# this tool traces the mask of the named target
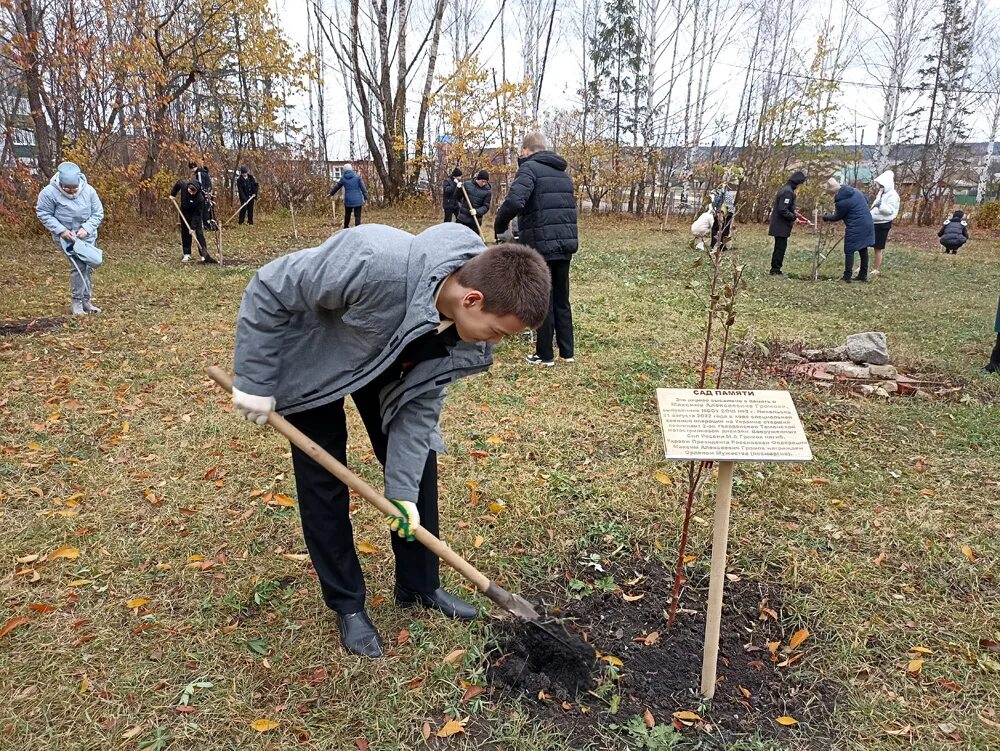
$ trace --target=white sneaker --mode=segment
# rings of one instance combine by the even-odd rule
[[[531,355],[526,357],[526,362],[533,365],[538,365],[546,367],[554,367],[555,361],[546,361],[534,354]]]
[[[185,254],[182,258],[182,263],[190,263],[191,261],[191,255],[189,254]]]
[[[88,300],[83,302],[83,306],[84,310],[88,313],[93,313],[98,314],[103,312],[102,309],[94,305]]]
[[[560,359],[564,362],[569,363],[575,363],[575,358],[573,357],[565,358],[561,357]]]
[[[872,269],[869,273],[869,277],[872,278],[880,275],[880,270],[876,269]]]
[[[74,301],[71,304],[71,314],[74,316],[82,316],[86,315],[86,311],[82,302]]]

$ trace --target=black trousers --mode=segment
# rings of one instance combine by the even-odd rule
[[[850,278],[852,274],[854,257],[856,251],[860,256],[860,265],[858,279],[867,279],[868,275],[869,249],[866,247],[855,251],[845,251],[845,263],[844,278]]]
[[[548,315],[537,332],[536,355],[545,362],[554,360],[553,345],[553,333],[562,358],[574,358],[574,341],[569,277],[571,260],[561,260],[547,261],[550,271],[552,283],[552,290]]]
[[[207,244],[203,229],[202,221],[200,216],[189,216],[185,215],[187,222],[196,236],[199,246],[199,252],[202,257],[205,257],[207,250]],[[183,223],[179,224],[183,251],[183,255],[190,255],[192,250],[192,237],[187,227]]]
[[[724,221],[720,223],[717,214],[713,221],[712,234],[712,246],[713,248],[719,243],[719,231],[722,230],[721,235],[723,240],[727,240],[730,236],[732,231],[733,213],[727,213]],[[725,249],[725,243],[722,248]]]
[[[239,214],[238,223],[242,225],[246,219],[249,225],[253,225],[254,221],[254,212],[255,198],[241,208]]]
[[[344,225],[343,225],[345,229],[349,227],[352,213],[353,212],[355,227],[361,224],[361,215],[362,207],[360,206],[353,207],[345,206]]]
[[[354,613],[364,609],[366,598],[365,583],[355,548],[349,509],[349,492],[346,486],[299,449],[292,446],[292,458],[304,537],[327,606],[338,613]],[[348,434],[343,399],[315,409],[287,416],[288,420],[342,463],[346,464]],[[396,585],[411,591],[430,593],[440,587],[438,558],[417,541],[409,542],[390,532],[395,561]],[[378,393],[387,381],[381,378],[351,395],[366,428],[376,457],[384,465],[389,437],[382,432]],[[421,526],[437,536],[439,532],[437,454],[429,451],[421,480],[417,503]]]
[[[997,333],[996,343],[991,353],[989,364],[985,367],[987,371],[993,373],[1000,373],[1000,333]]]
[[[785,254],[787,249],[788,237],[774,237],[774,248],[771,259],[771,272],[781,271]]]
[[[458,213],[457,208],[444,207],[444,223],[448,223],[457,220]]]

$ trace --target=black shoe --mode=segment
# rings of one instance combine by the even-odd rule
[[[462,620],[472,620],[478,618],[478,611],[475,607],[455,596],[451,595],[440,588],[429,594],[410,591],[397,586],[395,590],[395,601],[397,606],[406,608],[415,607],[423,607],[438,610],[447,617]]]
[[[383,656],[383,641],[365,611],[360,611],[355,613],[345,614],[339,614],[339,627],[342,644],[347,651],[351,653],[372,658],[379,658]]]
[[[861,276],[860,274],[856,277],[852,280],[856,282],[860,282],[864,283],[868,281],[868,277],[866,276]]]
[[[769,275],[774,276],[784,276],[783,272],[780,270],[775,269],[771,269],[769,273]]]

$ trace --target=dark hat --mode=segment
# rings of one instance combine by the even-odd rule
[[[799,186],[807,181],[807,176],[801,171],[795,171],[791,176],[789,180],[790,183],[796,186]]]
[[[960,210],[955,210],[951,219],[956,220],[962,220],[965,215],[964,211]]]
[[[239,171],[242,174],[246,174],[248,173],[248,169],[245,167],[241,167],[240,166]]]
[[[193,169],[197,167],[197,163],[192,161],[189,161],[187,165],[189,169]]]
[[[201,186],[199,182],[193,180],[187,182],[186,185],[187,189],[194,188],[196,192],[201,190]]]
[[[475,180],[489,181],[489,176],[488,171],[484,169],[479,171],[476,175]]]
[[[463,173],[459,167],[455,167],[451,174],[451,177],[461,177]]]

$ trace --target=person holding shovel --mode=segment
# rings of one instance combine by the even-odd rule
[[[492,363],[492,344],[542,322],[546,314],[550,289],[548,268],[536,251],[522,245],[506,244],[485,248],[481,237],[454,223],[436,225],[416,236],[384,225],[367,225],[334,235],[318,247],[302,250],[272,261],[258,271],[244,292],[236,329],[232,402],[235,411],[260,426],[274,409],[342,464],[346,464],[348,437],[345,409],[346,396],[353,400],[384,471],[384,494],[399,513],[390,519],[396,572],[395,601],[401,607],[425,607],[462,620],[476,618],[476,608],[440,588],[438,557],[411,538],[417,525],[438,536],[438,453],[445,450],[438,425],[446,388],[451,381],[487,370]],[[366,588],[353,541],[348,487],[294,445],[292,458],[304,536],[326,605],[338,615],[341,641],[348,652],[371,657],[383,655],[383,642],[365,611]]]
[[[350,228],[351,213],[353,213],[355,228],[361,224],[362,208],[369,199],[369,194],[361,176],[354,172],[352,164],[347,163],[343,166],[342,177],[334,185],[329,195],[332,199],[342,188],[344,192],[344,229]]]
[[[104,218],[104,208],[97,192],[87,181],[79,166],[72,162],[59,163],[56,173],[38,195],[36,206],[36,215],[63,251],[70,264],[71,314],[76,316],[102,312],[92,301],[93,266],[81,260],[74,252],[74,247],[77,242],[96,245],[98,229]]]
[[[199,183],[192,181],[178,181],[174,186],[170,195],[171,199],[180,199],[179,205],[175,202],[181,216],[179,225],[182,243],[182,263],[189,263],[191,259],[192,235],[197,239],[200,255],[203,262],[211,264],[217,263],[216,259],[209,254],[203,228],[203,219],[205,211],[205,197]]]
[[[483,220],[490,207],[492,196],[492,189],[489,183],[489,173],[485,170],[480,170],[476,175],[474,180],[465,181],[459,185],[456,195],[458,206],[457,221],[480,235]]]
[[[444,214],[444,223],[453,222],[457,218],[459,203],[459,188],[461,181],[462,172],[460,168],[456,166],[449,176],[444,179],[442,187],[442,203]]]
[[[254,206],[259,189],[259,185],[255,178],[246,167],[241,167],[239,171],[239,175],[236,181],[236,186],[241,207],[239,211],[239,215],[238,224],[242,225],[245,219],[249,226],[253,226],[254,220]]]
[[[854,253],[858,253],[860,257],[860,265],[857,276],[853,280],[859,282],[868,282],[869,247],[873,246],[876,240],[874,221],[866,197],[857,189],[851,186],[842,186],[836,178],[831,177],[824,185],[825,192],[834,196],[835,211],[822,216],[824,222],[845,221],[844,251],[845,257],[845,268],[842,280],[847,283],[852,282],[852,272]]]
[[[770,217],[768,234],[774,238],[774,242],[771,261],[770,276],[783,276],[782,267],[793,225],[802,221],[795,209],[796,191],[808,179],[802,171],[795,171],[789,179],[776,193]]]

